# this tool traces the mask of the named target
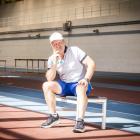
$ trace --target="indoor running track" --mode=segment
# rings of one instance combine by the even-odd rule
[[[0,88],[0,104],[9,106],[28,110],[43,113],[49,114],[49,112],[46,104],[44,98],[43,92],[40,90],[31,89],[18,87],[3,85],[1,83]],[[107,111],[106,126],[109,127],[115,128],[136,133],[140,133],[140,105],[138,104],[128,103],[109,100],[107,102]],[[75,119],[76,113],[76,111],[57,111],[61,118],[62,117],[70,119]],[[86,112],[101,112],[101,105],[97,104],[89,103]],[[101,125],[101,117],[96,117],[86,116],[85,118],[85,122]],[[75,104],[60,102],[58,100],[56,104],[57,108],[76,108]]]

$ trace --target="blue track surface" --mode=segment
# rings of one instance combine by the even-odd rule
[[[100,87],[111,88],[120,89],[127,90],[136,91],[140,91],[140,87],[131,86],[121,85],[111,84],[107,84],[101,83],[91,82],[91,84],[94,88],[94,86]],[[41,77],[27,76],[17,76],[6,74],[0,74],[0,76],[4,76],[18,78],[30,79],[37,80],[46,81],[46,78],[45,77]]]
[[[21,108],[38,112],[45,113],[49,113],[47,106],[45,102],[43,92],[38,90],[29,89],[16,87],[8,86],[4,85],[0,85],[0,104]],[[107,103],[107,113],[106,124],[107,126],[119,129],[133,132],[140,133],[140,105],[127,103],[114,101],[108,100]],[[101,113],[101,105],[90,103],[89,103],[86,111],[89,112],[97,112]],[[70,118],[71,119],[75,119],[76,113],[75,111],[58,111],[59,115],[62,117]],[[84,121],[88,122],[101,125],[101,117],[96,117],[86,116]],[[61,108],[74,108],[77,106],[74,104],[61,102],[57,101],[56,106]]]

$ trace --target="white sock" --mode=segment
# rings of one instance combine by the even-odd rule
[[[53,117],[57,117],[57,113],[53,113],[52,115]]]

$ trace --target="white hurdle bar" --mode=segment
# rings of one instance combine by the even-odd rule
[[[102,104],[102,113],[85,113],[85,116],[102,116],[102,122],[101,129],[105,129],[106,127],[106,110],[107,98],[105,97],[89,96],[88,97],[88,102],[100,104]],[[69,96],[63,97],[56,95],[56,101],[60,101],[74,104],[77,104],[77,101],[73,100],[70,99],[77,99],[77,97],[73,96]],[[77,111],[76,120],[78,119],[78,106],[77,109],[73,108],[67,108],[69,109],[65,108],[56,108],[57,111]]]

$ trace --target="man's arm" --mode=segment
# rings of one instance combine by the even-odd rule
[[[83,64],[85,64],[87,67],[87,71],[85,75],[85,79],[86,78],[90,80],[92,78],[95,68],[96,65],[94,61],[88,56],[84,59]],[[84,84],[86,87],[88,84],[89,83],[85,80],[83,79],[77,83],[82,84]]]
[[[50,69],[48,71],[47,69],[46,77],[48,81],[53,81],[55,79],[56,75],[56,71],[57,63],[53,63]]]
[[[86,78],[88,78],[90,80],[92,78],[95,68],[96,65],[94,61],[88,56],[84,59],[83,64],[85,64],[87,67],[87,71],[85,77]]]
[[[47,71],[46,76],[47,80],[49,81],[53,81],[55,79],[56,75],[56,73],[57,63],[60,56],[58,53],[58,51],[54,51],[53,59],[53,63],[50,69]]]

